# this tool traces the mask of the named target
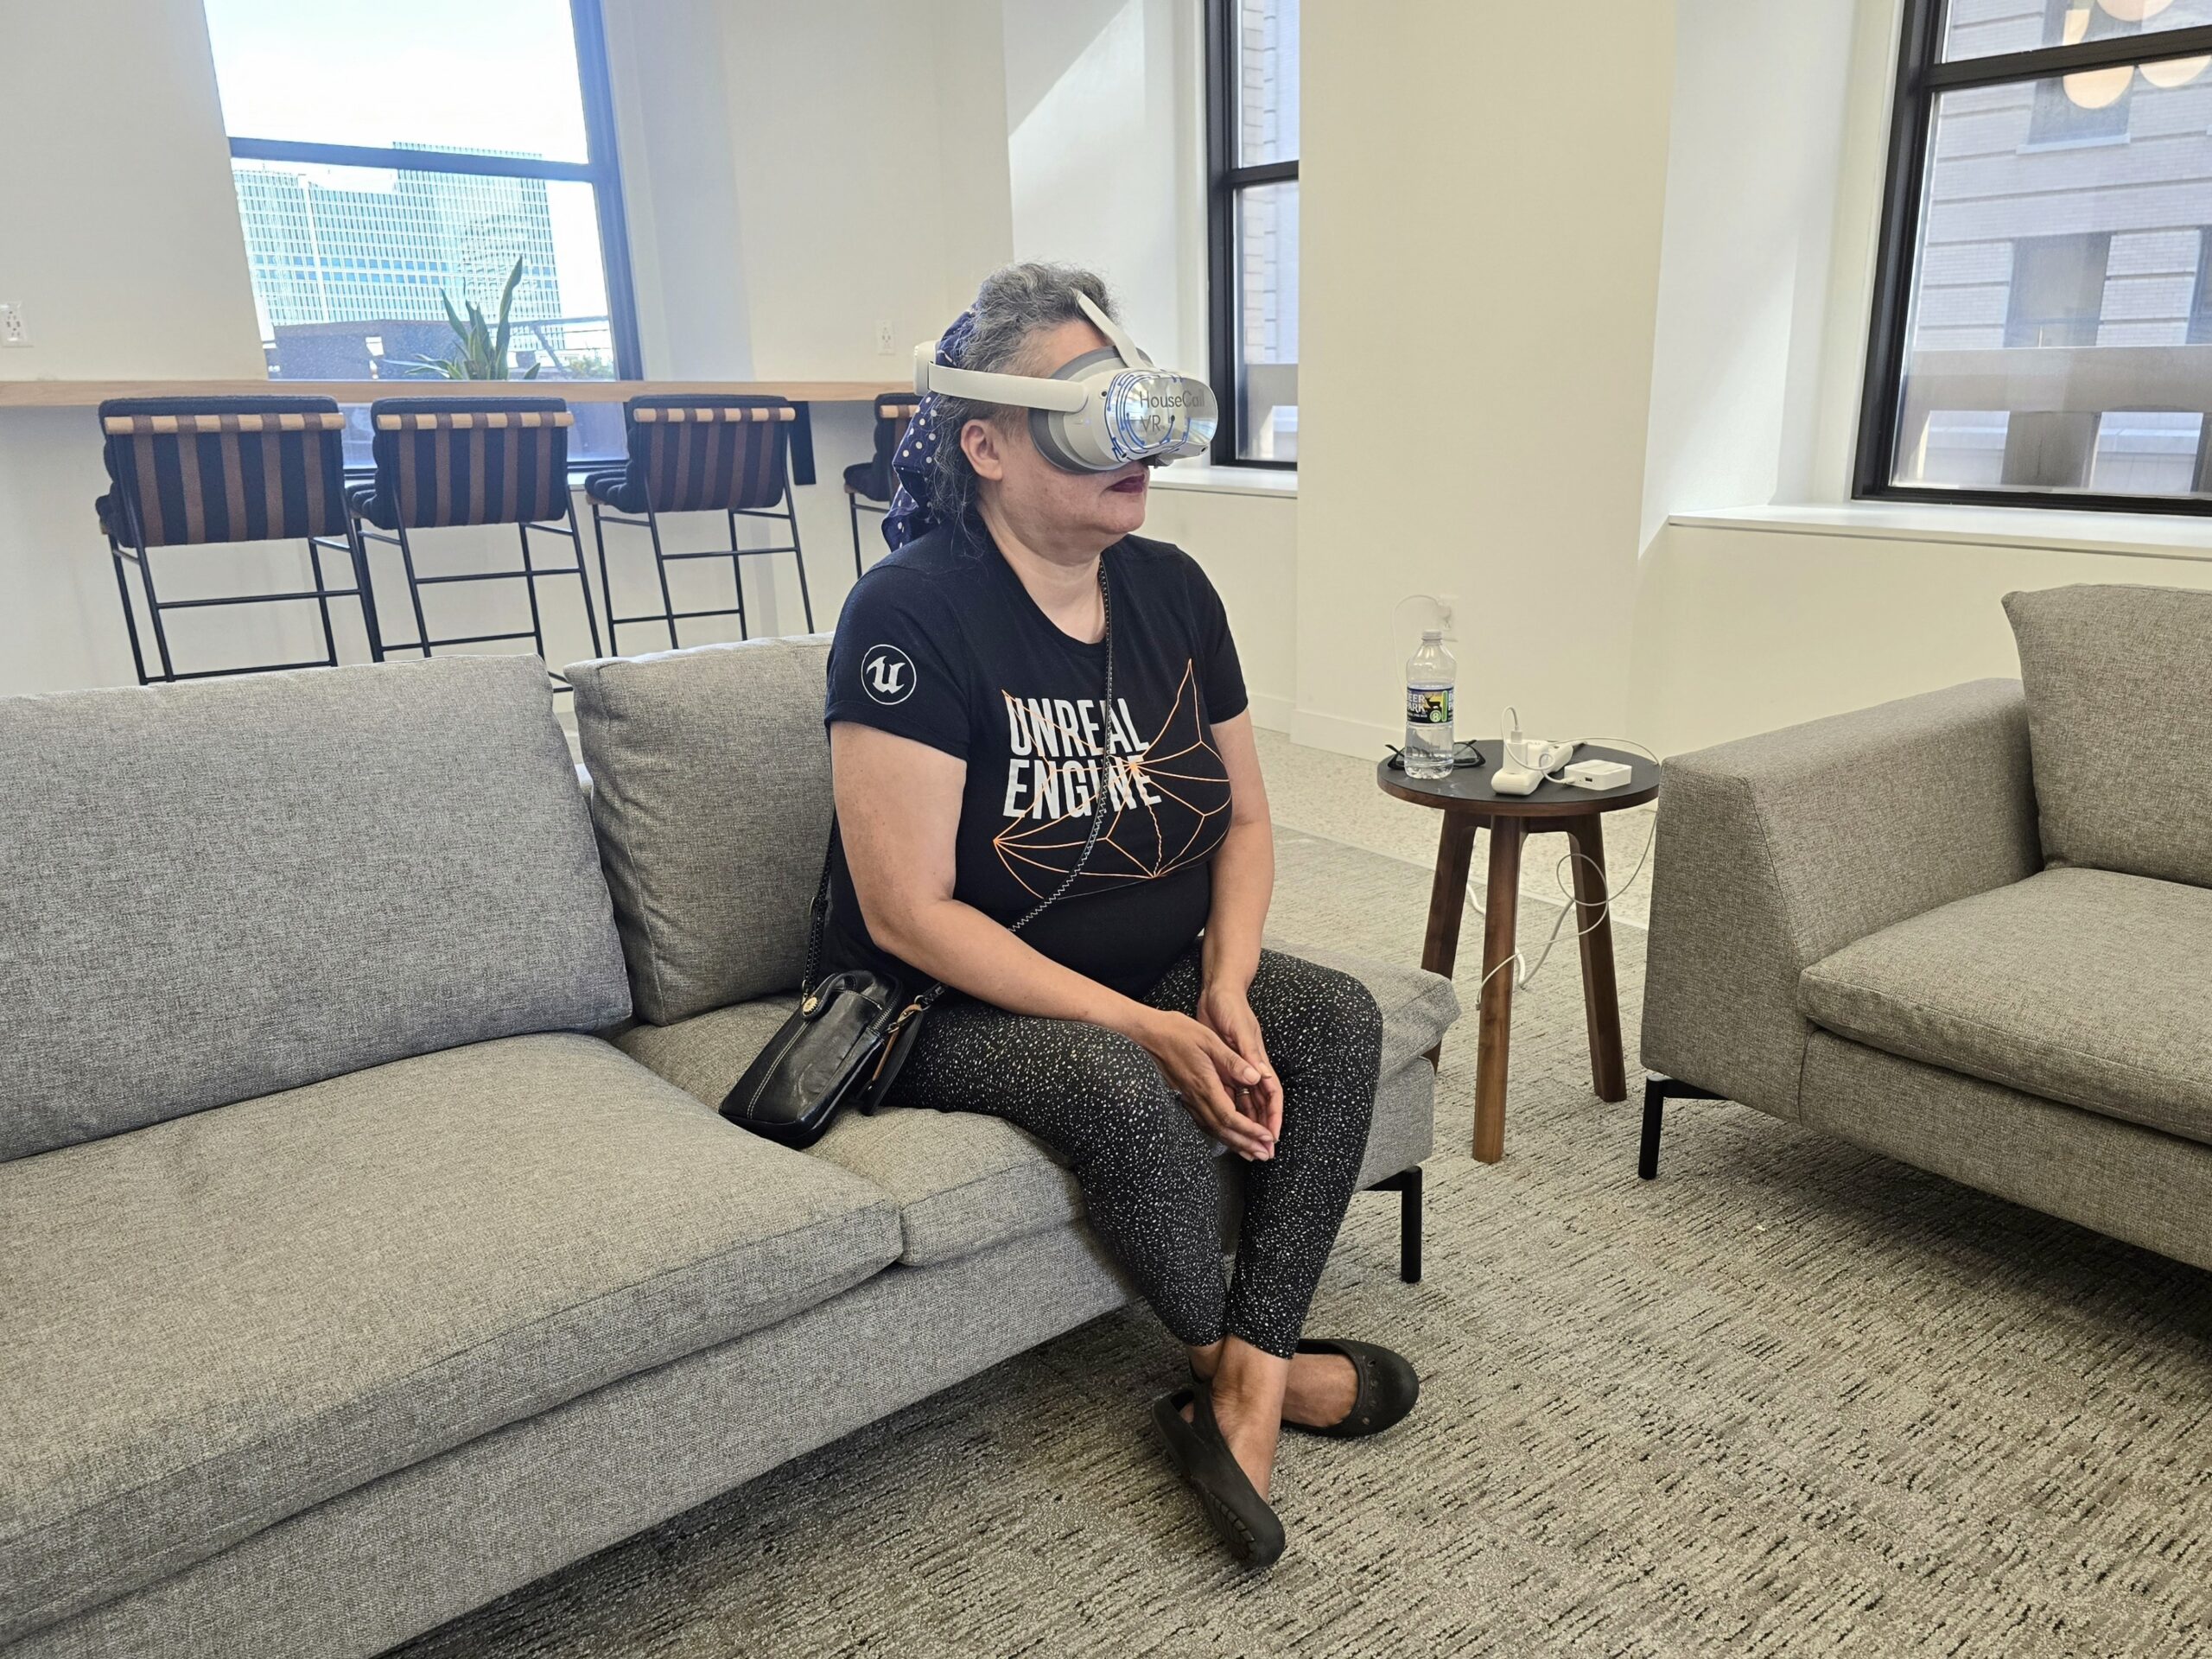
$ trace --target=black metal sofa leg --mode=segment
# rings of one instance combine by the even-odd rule
[[[1414,1284],[1421,1281],[1422,1271],[1422,1168],[1418,1165],[1376,1183],[1372,1190],[1398,1192],[1401,1202],[1401,1278],[1404,1283]]]
[[[1653,1074],[1647,1074],[1638,1167],[1640,1179],[1656,1179],[1665,1102],[1670,1098],[1714,1100],[1723,1097],[1694,1084]]]

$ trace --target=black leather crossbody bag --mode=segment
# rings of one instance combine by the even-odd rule
[[[831,874],[839,837],[835,818],[811,912],[799,1005],[773,1035],[726,1096],[719,1110],[725,1119],[784,1145],[804,1148],[821,1139],[847,1104],[869,1113],[882,1103],[919,1034],[925,1015],[946,987],[933,981],[910,995],[893,977],[861,968],[817,977],[820,945],[832,898]],[[1058,888],[1011,925],[1016,934],[1067,893],[1086,866],[1103,830],[1111,791],[1103,766],[1088,834],[1078,857]],[[1115,683],[1110,601],[1103,559],[1099,575],[1105,647],[1105,708],[1113,709]]]

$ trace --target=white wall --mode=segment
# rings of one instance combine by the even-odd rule
[[[196,0],[81,0],[80,4],[8,6],[0,67],[0,152],[8,158],[0,188],[0,296],[23,303],[35,344],[29,349],[0,352],[0,379],[259,375],[262,359],[204,16]]]
[[[1942,540],[1884,533],[1867,526],[1791,530],[1770,525],[1669,524],[1652,553],[1661,575],[1643,589],[1637,627],[1655,645],[1638,678],[1640,728],[1662,753],[1674,753],[1983,677],[2018,677],[2018,658],[2000,601],[2007,592],[2083,582],[2144,583],[2212,590],[2212,546],[2130,552],[2085,544],[2032,546],[1994,540]],[[2074,537],[2109,535],[2079,515],[2065,518]],[[2032,526],[1986,534],[2034,536]]]
[[[1805,499],[1814,475],[1823,343],[1831,284],[1855,9],[1854,0],[1703,0],[1680,5],[1640,545],[1649,543],[1670,511]]]
[[[1617,733],[1628,713],[1630,646],[1659,266],[1674,5],[1668,0],[1592,0],[1542,10],[1540,50],[1494,6],[1314,6],[1304,14],[1301,476],[1298,528],[1298,739],[1373,755],[1402,715],[1402,664],[1416,639],[1389,626],[1399,597],[1420,590],[1458,596],[1463,730],[1486,727],[1510,699],[1534,728]]]
[[[747,226],[741,204],[734,105],[727,90],[723,56],[729,8],[724,0],[655,0],[652,5],[603,7],[642,355],[649,373],[660,378],[753,378],[754,310],[743,252]]]
[[[1133,335],[1156,359],[1203,369],[1205,356],[1202,39],[1196,7],[1170,0],[1005,0],[1003,13],[1005,147],[1009,167],[1014,257],[1084,264],[1106,276]]]
[[[1145,535],[1174,543],[1194,556],[1223,599],[1240,657],[1255,724],[1286,733],[1291,729],[1298,681],[1296,604],[1297,500],[1294,494],[1181,484],[1156,486],[1150,493]]]

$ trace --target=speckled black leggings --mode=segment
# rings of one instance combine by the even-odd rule
[[[1246,1163],[1246,1209],[1231,1281],[1223,1282],[1217,1143],[1198,1128],[1144,1050],[1129,1039],[1087,1023],[1019,1015],[968,998],[948,998],[933,1009],[899,1077],[890,1104],[986,1112],[1008,1120],[1051,1145],[1070,1166],[1084,1194],[1089,1223],[1177,1338],[1205,1346],[1231,1332],[1272,1355],[1292,1356],[1320,1271],[1352,1193],[1365,1147],[1380,1065],[1381,1016],[1371,994],[1352,976],[1274,951],[1263,951],[1248,997],[1283,1089],[1283,1119],[1273,1160]],[[1142,1000],[1154,1007],[1192,1014],[1201,986],[1200,948],[1193,944]]]

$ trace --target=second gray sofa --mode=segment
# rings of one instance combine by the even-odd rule
[[[1656,1072],[1646,1111],[1648,1174],[1665,1096],[1677,1085],[1745,1103],[2183,1261],[2212,1269],[2212,594],[2093,585],[2009,597],[2024,680],[1976,682],[1669,760],[1658,818],[1643,1035],[1643,1063]]]

